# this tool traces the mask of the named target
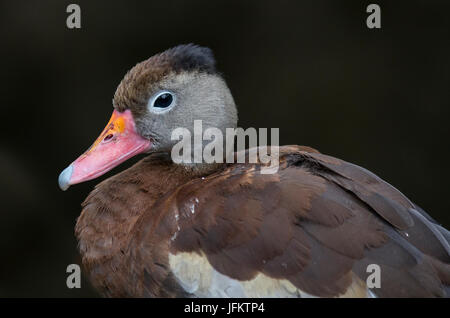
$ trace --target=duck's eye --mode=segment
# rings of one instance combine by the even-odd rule
[[[154,103],[154,107],[163,108],[169,107],[171,104],[173,100],[173,98],[171,94],[169,93],[164,93],[157,97],[157,98]]]
[[[152,110],[156,112],[161,112],[167,110],[173,106],[175,101],[175,97],[173,93],[166,91],[162,91],[152,97],[149,102],[150,110]]]

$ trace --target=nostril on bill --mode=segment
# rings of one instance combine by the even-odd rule
[[[111,140],[113,138],[113,134],[109,134],[104,138],[103,142],[104,140],[105,142]]]

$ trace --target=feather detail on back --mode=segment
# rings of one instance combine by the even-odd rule
[[[118,296],[291,297],[317,296],[322,297],[423,297],[444,296],[450,280],[448,232],[437,224],[396,189],[365,169],[338,159],[318,153],[314,149],[296,146],[280,147],[280,165],[277,174],[260,174],[261,164],[229,164],[208,175],[194,175],[187,173],[164,158],[150,156],[128,170],[101,183],[89,196],[77,224],[77,233],[84,262],[95,284],[105,295]],[[371,263],[381,267],[381,288],[370,289],[366,286],[367,268]]]

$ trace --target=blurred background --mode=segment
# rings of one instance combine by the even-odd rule
[[[324,153],[364,166],[395,186],[445,226],[450,228],[450,213],[446,200],[450,197],[449,132],[450,99],[449,92],[450,68],[450,1],[373,1],[381,6],[381,29],[367,29],[366,22],[368,1],[182,1],[31,1],[0,1],[0,93],[1,109],[0,160],[0,296],[74,297],[97,296],[85,279],[81,289],[67,289],[66,284],[66,268],[69,263],[81,263],[73,230],[82,202],[99,179],[75,186],[63,193],[57,186],[57,175],[93,142],[108,121],[112,111],[111,99],[118,84],[128,69],[152,55],[175,45],[190,42],[211,47],[238,104],[241,127],[280,127],[280,144],[298,144],[312,146]],[[68,29],[66,7],[73,2],[81,6],[81,29]],[[141,158],[136,158],[120,166],[101,179],[121,171]]]

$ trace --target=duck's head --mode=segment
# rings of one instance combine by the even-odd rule
[[[140,153],[169,152],[177,141],[171,138],[173,130],[180,127],[185,128],[194,133],[194,120],[202,120],[203,129],[216,126],[225,135],[225,128],[235,128],[237,123],[237,112],[233,98],[224,80],[216,70],[214,57],[210,49],[190,44],[177,46],[152,57],[138,64],[129,71],[119,85],[113,99],[114,112],[106,127],[91,147],[60,174],[58,183],[64,191],[71,185],[93,179],[105,173],[126,160]]]

